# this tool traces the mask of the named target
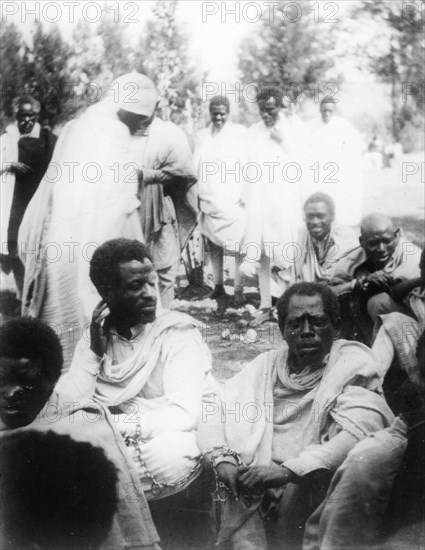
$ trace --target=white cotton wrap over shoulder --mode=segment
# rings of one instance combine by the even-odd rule
[[[118,106],[110,98],[91,107],[78,119],[67,124],[60,136],[47,172],[27,209],[19,233],[20,252],[25,266],[25,276],[22,309],[24,315],[37,316],[55,328],[61,340],[65,356],[65,369],[69,364],[74,348],[84,331],[99,297],[89,278],[89,260],[95,248],[106,240],[119,237],[135,238],[143,242],[143,236],[137,211],[139,204],[137,197],[137,171],[129,156],[131,135],[127,127],[117,117]]]

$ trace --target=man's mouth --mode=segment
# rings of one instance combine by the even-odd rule
[[[156,304],[151,304],[147,305],[143,305],[140,307],[140,311],[143,313],[152,313],[156,311]]]
[[[302,351],[315,351],[320,349],[320,345],[314,342],[305,342],[300,344],[299,345],[299,349]]]
[[[20,404],[6,404],[3,408],[3,413],[9,415],[20,415],[25,414],[26,410],[25,411],[25,406]]]

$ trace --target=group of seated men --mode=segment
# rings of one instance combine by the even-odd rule
[[[194,319],[182,313],[157,309],[157,277],[147,247],[135,240],[115,239],[98,246],[90,262],[90,278],[102,299],[94,310],[89,330],[77,346],[70,370],[61,376],[62,350],[54,331],[37,319],[16,318],[2,324],[0,346],[0,426],[5,511],[0,520],[4,548],[42,550],[160,548],[160,540],[147,503],[179,492],[202,478],[202,471],[211,467],[215,474],[215,503],[220,502],[218,544],[236,549],[295,548],[370,548],[378,539],[390,541],[395,525],[400,533],[408,521],[420,526],[424,510],[423,494],[416,494],[423,484],[423,386],[425,254],[415,255],[386,216],[370,215],[362,222],[360,247],[343,256],[326,282],[294,283],[277,301],[279,327],[284,341],[280,349],[261,354],[225,384],[217,384],[211,373],[211,356]],[[347,307],[364,306],[372,322],[372,348],[358,341],[340,338],[341,320],[339,298],[351,292]],[[326,251],[332,248],[331,223],[322,222],[317,212],[307,217],[307,230],[325,273]],[[415,263],[419,277],[411,279],[406,263]],[[392,407],[385,401],[387,385]]]

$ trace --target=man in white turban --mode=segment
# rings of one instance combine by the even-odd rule
[[[20,248],[26,269],[22,302],[22,314],[38,317],[54,327],[60,337],[65,359],[64,370],[68,368],[75,346],[89,325],[92,310],[100,298],[88,277],[90,257],[96,247],[107,240],[118,237],[133,238],[143,242],[153,237],[145,231],[152,221],[162,229],[163,218],[158,216],[158,208],[149,208],[145,195],[162,195],[162,188],[158,185],[147,186],[155,174],[144,168],[149,163],[141,161],[144,154],[149,154],[149,143],[144,152],[140,149],[140,136],[152,122],[157,100],[157,93],[153,84],[147,77],[138,73],[132,73],[119,78],[111,84],[104,100],[92,106],[79,118],[68,123],[61,134],[51,163],[42,182],[27,209],[19,235]],[[153,214],[148,223],[144,224],[144,210]],[[139,179],[144,181],[139,198]],[[142,213],[142,224],[139,209]]]

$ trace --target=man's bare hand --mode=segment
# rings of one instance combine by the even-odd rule
[[[219,481],[220,481],[226,485],[235,498],[238,498],[237,483],[238,468],[234,464],[227,462],[220,462],[216,467],[216,469]]]
[[[261,493],[267,489],[281,487],[290,481],[295,475],[288,469],[284,467],[273,464],[269,466],[252,466],[254,467],[240,466],[238,469],[238,483],[243,489],[255,494]]]
[[[388,291],[392,282],[392,276],[381,270],[370,274],[364,280],[363,284],[368,286],[372,285],[380,288],[385,291]]]
[[[28,173],[32,172],[32,169],[27,165],[21,162],[14,162],[13,164],[12,162],[8,168],[8,171],[16,175],[24,175]]]
[[[104,300],[101,300],[94,310],[90,326],[90,331],[91,343],[90,348],[98,357],[102,357],[106,353],[107,343],[107,339],[103,325],[104,320],[110,313],[108,306]]]

